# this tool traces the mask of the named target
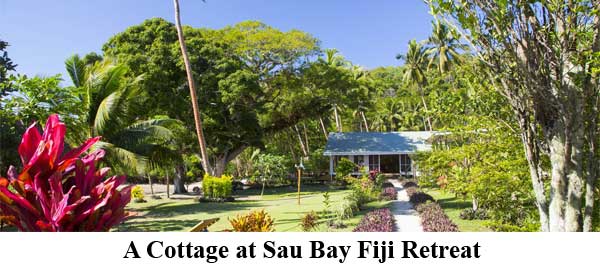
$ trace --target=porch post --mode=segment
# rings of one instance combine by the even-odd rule
[[[334,168],[334,156],[332,155],[328,157],[330,158],[329,172],[330,174],[330,178],[331,182],[333,180]]]
[[[369,165],[370,163],[369,159],[369,155],[363,155],[363,160],[368,172],[372,171],[371,170]]]
[[[402,169],[402,154],[400,154],[398,155],[399,159],[399,175],[403,177],[404,177],[404,173]]]

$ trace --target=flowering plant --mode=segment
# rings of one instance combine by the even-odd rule
[[[118,189],[125,182],[126,176],[115,176],[104,179],[110,168],[96,169],[96,163],[102,159],[105,152],[99,149],[83,155],[94,144],[99,141],[99,137],[89,139],[80,146],[64,153],[64,138],[67,127],[59,120],[58,115],[50,115],[42,135],[33,123],[25,132],[18,150],[23,166],[22,172],[18,173],[15,167],[10,167],[6,178],[0,176],[0,209],[6,221],[22,231],[107,231],[130,215],[124,210],[131,197],[130,186]]]

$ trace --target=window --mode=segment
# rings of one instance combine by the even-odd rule
[[[410,173],[412,170],[411,160],[409,156],[406,154],[401,154],[400,157],[400,172],[405,173]]]
[[[369,170],[379,170],[379,165],[380,167],[379,160],[379,155],[370,155],[369,158]]]

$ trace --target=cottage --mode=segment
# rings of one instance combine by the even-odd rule
[[[334,176],[337,163],[341,158],[345,157],[356,164],[360,166],[368,167],[368,170],[377,170],[383,173],[392,175],[411,176],[416,175],[416,168],[410,156],[418,151],[427,151],[431,150],[431,145],[427,140],[436,132],[414,131],[408,131],[406,132],[360,132],[330,133],[328,139],[324,154],[330,158],[330,175]]]

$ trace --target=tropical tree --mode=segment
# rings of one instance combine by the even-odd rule
[[[165,127],[177,121],[171,119],[160,117],[153,119],[143,119],[139,115],[144,96],[138,85],[142,77],[127,78],[128,69],[123,65],[114,64],[109,58],[91,65],[86,65],[77,54],[65,60],[65,66],[73,84],[72,91],[79,95],[80,105],[79,121],[76,125],[77,129],[73,130],[73,135],[67,140],[72,143],[80,142],[84,139],[101,136],[101,140],[96,143],[94,148],[104,149],[107,154],[107,162],[123,172],[142,173],[146,170],[148,156],[155,149],[160,147],[159,140],[172,137],[172,132]]]
[[[426,115],[427,124],[428,126],[427,130],[433,130],[432,125],[431,118],[428,113],[429,112],[425,97],[425,88],[428,82],[426,76],[428,56],[426,47],[416,42],[416,40],[411,40],[409,43],[407,53],[404,55],[398,55],[397,59],[403,59],[405,64],[405,71],[403,77],[404,82],[416,88],[421,99]]]
[[[430,46],[426,49],[426,53],[430,56],[428,66],[429,68],[436,67],[440,73],[444,73],[448,71],[453,64],[462,62],[460,52],[466,49],[468,47],[459,41],[460,37],[458,33],[450,28],[444,23],[436,20],[432,22],[433,31],[425,43]]]
[[[0,98],[7,92],[8,88],[8,73],[15,70],[17,65],[8,57],[8,53],[5,49],[9,46],[7,42],[0,39]]]
[[[494,0],[476,1],[462,1],[430,0],[431,13],[437,17],[468,33],[463,35],[475,50],[481,62],[480,74],[486,76],[506,99],[514,114],[514,118],[518,123],[528,165],[542,231],[588,231],[592,230],[595,195],[594,191],[598,172],[598,136],[599,79],[593,72],[595,62],[592,56],[600,51],[600,1],[498,1]]]
[[[249,147],[263,148],[268,138],[280,132],[285,131],[302,122],[317,118],[332,109],[334,101],[344,103],[342,99],[357,98],[346,93],[356,87],[348,70],[331,67],[322,62],[309,60],[319,53],[318,41],[309,34],[296,30],[282,31],[256,21],[249,21],[217,30],[183,27],[194,79],[203,85],[197,89],[199,106],[203,108],[201,112],[210,162],[216,175],[221,175],[227,164]],[[180,107],[191,99],[189,93],[183,93],[186,89],[186,71],[181,59],[180,48],[177,42],[177,31],[173,24],[161,19],[151,19],[114,36],[103,47],[105,55],[113,56],[132,69],[132,75],[145,75],[140,84],[147,93],[153,95],[147,104],[154,107],[149,111],[155,114],[166,114],[170,117],[181,120],[186,124],[193,124],[193,114],[189,108]]]

